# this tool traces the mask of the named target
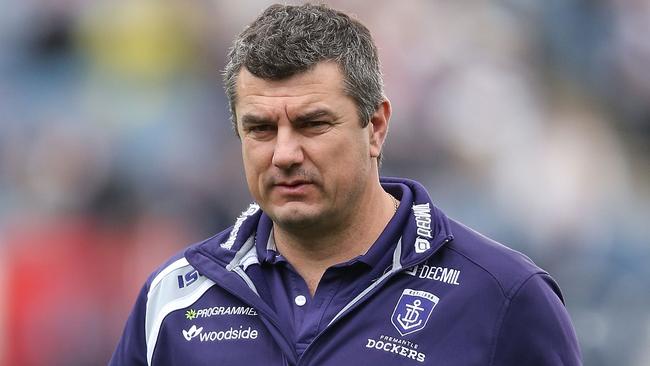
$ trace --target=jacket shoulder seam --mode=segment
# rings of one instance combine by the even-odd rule
[[[452,251],[456,253],[464,258],[488,274],[496,283],[501,291],[503,296],[507,299],[512,298],[519,287],[520,287],[531,277],[538,274],[545,274],[546,272],[540,269],[531,272],[525,277],[521,283],[515,283],[512,287],[508,289],[504,288],[503,283],[489,270],[475,260],[471,258],[466,254],[451,246],[447,246],[447,249]]]
[[[502,331],[504,321],[508,313],[511,308],[512,301],[514,298],[532,278],[538,275],[543,275],[545,272],[536,272],[529,275],[519,286],[515,286],[510,297],[506,297],[503,305],[501,313],[498,318],[497,322],[495,322],[494,337],[490,359],[489,366],[492,366],[496,357],[496,353],[499,342],[499,337]]]

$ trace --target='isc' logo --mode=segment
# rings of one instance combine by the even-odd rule
[[[179,288],[183,288],[190,285],[196,281],[199,277],[200,275],[197,270],[193,270],[183,275],[179,275],[177,276],[178,284]]]

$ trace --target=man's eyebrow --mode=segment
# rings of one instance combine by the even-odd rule
[[[274,122],[270,119],[266,117],[259,116],[250,114],[245,114],[247,115],[242,116],[241,120],[242,126],[253,125],[266,124]]]
[[[317,119],[321,118],[326,117],[336,118],[336,115],[328,109],[316,109],[318,110],[311,111],[300,115],[294,118],[294,123],[299,123],[317,120]]]

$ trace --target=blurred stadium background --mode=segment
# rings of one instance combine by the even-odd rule
[[[103,365],[109,360],[137,291],[146,276],[169,255],[228,226],[250,200],[241,169],[239,143],[231,130],[220,74],[231,39],[267,5],[268,1],[96,0],[0,0],[0,207],[0,365]],[[328,3],[357,15],[373,32],[380,49],[388,94],[393,104],[392,127],[385,150],[384,175],[399,175],[421,180],[446,212],[484,233],[526,253],[559,280],[580,339],[586,365],[650,365],[650,97],[650,0],[356,1],[339,1]]]

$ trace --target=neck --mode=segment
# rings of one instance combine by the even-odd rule
[[[277,248],[303,278],[306,282],[312,296],[315,292],[317,285],[326,269],[333,265],[348,261],[360,255],[364,255],[380,235],[396,211],[395,200],[383,190],[377,178],[364,192],[363,198],[336,223],[325,228],[314,230],[290,231],[274,225],[274,232]]]

